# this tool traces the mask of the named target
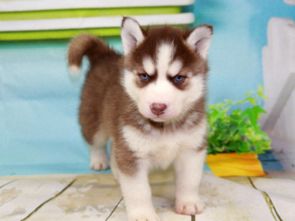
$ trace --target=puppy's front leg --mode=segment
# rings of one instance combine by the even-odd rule
[[[182,214],[189,215],[193,215],[199,213],[204,209],[204,205],[199,196],[199,185],[201,180],[203,169],[204,160],[206,155],[206,150],[199,151],[194,149],[182,149],[175,162],[176,182],[176,212]]]
[[[152,200],[151,191],[148,180],[148,170],[145,168],[139,168],[135,175],[127,175],[123,173],[118,170],[119,180],[126,208],[129,221],[160,221],[156,213],[152,204]]]

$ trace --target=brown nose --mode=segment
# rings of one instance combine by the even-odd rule
[[[167,105],[163,103],[152,103],[150,106],[150,108],[153,114],[155,115],[159,115],[163,114],[165,110],[167,107]]]

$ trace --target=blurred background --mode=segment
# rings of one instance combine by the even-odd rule
[[[42,174],[55,173],[92,173],[88,168],[88,154],[87,147],[81,136],[77,118],[79,99],[83,77],[75,81],[71,80],[68,75],[66,58],[69,39],[80,33],[86,32],[101,36],[116,50],[121,51],[119,28],[122,15],[135,17],[143,26],[164,24],[193,27],[200,24],[210,24],[214,26],[214,35],[209,54],[210,72],[208,101],[212,104],[226,99],[237,100],[242,99],[247,92],[257,89],[258,85],[263,85],[267,98],[264,104],[268,112],[261,123],[273,140],[273,150],[286,169],[295,170],[295,96],[294,92],[295,54],[295,10],[294,1],[288,0],[257,1],[253,0],[163,0],[122,1],[116,0],[107,1],[77,0],[58,1],[54,0],[33,0],[13,1],[0,0],[0,175]],[[83,64],[84,73],[87,69],[87,60]]]

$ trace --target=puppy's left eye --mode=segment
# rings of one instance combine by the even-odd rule
[[[173,79],[172,79],[174,84],[179,85],[183,83],[186,79],[186,76],[179,75],[175,75],[177,76],[173,77]]]
[[[145,81],[145,82],[150,80],[151,77],[146,73],[139,73],[138,76],[141,81]]]

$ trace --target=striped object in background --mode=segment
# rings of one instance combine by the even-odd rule
[[[10,1],[0,1],[0,41],[19,40],[63,39],[70,38],[82,32],[87,32],[95,35],[106,36],[119,36],[121,19],[122,16],[131,16],[137,19],[143,26],[152,25],[186,25],[194,22],[194,15],[191,13],[182,13],[181,7],[193,4],[194,0],[163,0],[159,1],[153,0],[141,0],[141,1],[127,0],[123,1],[119,0],[110,0],[106,1],[98,0],[66,0],[62,1],[54,0],[14,0]]]

